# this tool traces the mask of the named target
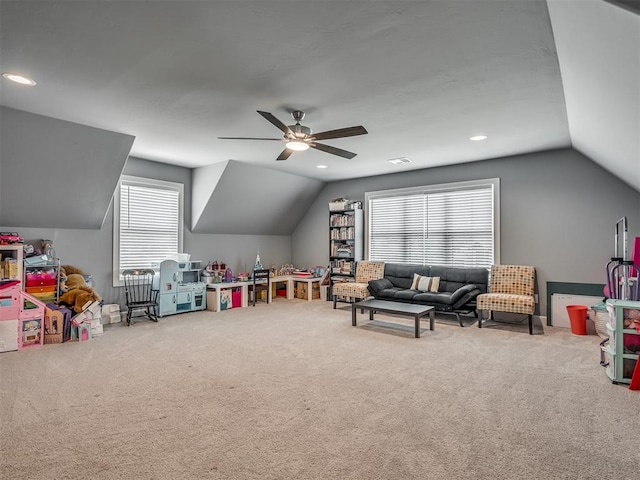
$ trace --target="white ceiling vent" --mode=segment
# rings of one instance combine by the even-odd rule
[[[390,159],[387,161],[393,164],[398,165],[409,163],[413,162],[408,158],[406,157],[399,157],[397,158]]]

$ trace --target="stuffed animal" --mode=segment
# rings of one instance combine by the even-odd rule
[[[61,268],[61,272],[63,272],[67,275],[73,274],[77,274],[84,275],[85,273],[84,271],[77,267],[70,265],[62,265]]]
[[[70,289],[66,286],[66,282],[67,278],[61,271],[60,274],[58,289],[58,295],[60,296],[68,291]]]
[[[85,287],[89,287],[85,280],[83,275],[75,273],[66,275],[66,281],[65,283],[68,291],[75,288]]]
[[[101,297],[96,293],[94,289],[87,284],[84,278],[82,269],[69,265],[63,265],[60,270],[60,288],[61,294],[57,303],[65,305],[72,309],[77,313],[81,313],[84,307],[95,301],[100,301]]]
[[[90,287],[86,286],[80,286],[80,287],[72,289],[63,294],[58,300],[58,304],[62,304],[72,309],[77,313],[80,313],[93,302],[101,300],[100,296]]]
[[[80,269],[76,267],[69,265],[64,265],[60,267],[60,276],[59,289],[60,295],[68,291],[75,286],[87,286],[83,276],[84,272]],[[68,275],[79,275],[80,278],[76,277],[72,278],[71,284],[68,283]],[[78,281],[81,279],[83,281]]]
[[[48,256],[50,258],[56,258],[56,254],[53,245],[53,241],[49,239],[42,239],[41,242],[42,250],[43,254]]]

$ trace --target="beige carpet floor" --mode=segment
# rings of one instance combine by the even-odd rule
[[[89,342],[65,344],[0,354],[0,477],[4,479],[468,479],[640,479],[640,393],[611,383],[599,363],[598,336],[573,336],[568,330],[546,327],[543,335],[528,336],[526,324],[516,327],[462,328],[452,319],[438,321],[433,333],[423,326],[422,339],[413,338],[412,320],[382,315],[372,324],[359,314],[359,327],[352,327],[348,305],[333,311],[330,302],[279,299],[275,303],[217,313],[201,312],[162,318],[157,324],[142,319],[129,328],[121,324],[106,326],[104,335]]]

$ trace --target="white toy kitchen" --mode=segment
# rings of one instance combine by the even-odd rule
[[[159,316],[161,317],[178,313],[203,310],[206,308],[206,283],[200,281],[201,261],[182,261],[169,259],[160,262],[159,273],[154,279],[155,286],[158,290]]]

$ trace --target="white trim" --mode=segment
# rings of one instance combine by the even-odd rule
[[[147,178],[126,175],[122,175],[118,183],[112,200],[113,210],[113,227],[112,278],[114,287],[124,286],[122,275],[120,275],[120,264],[119,260],[120,242],[120,196],[122,183],[129,185],[143,186],[169,190],[178,192],[179,196],[179,215],[178,236],[179,252],[183,252],[184,222],[184,185],[180,183]]]
[[[500,177],[491,178],[457,182],[384,190],[365,192],[365,200],[364,205],[366,209],[365,222],[365,258],[369,261],[369,227],[371,222],[370,218],[371,210],[369,207],[370,200],[379,198],[426,193],[461,190],[478,187],[486,187],[491,186],[493,191],[493,205],[494,209],[493,214],[494,228],[494,253],[493,264],[500,264]]]

